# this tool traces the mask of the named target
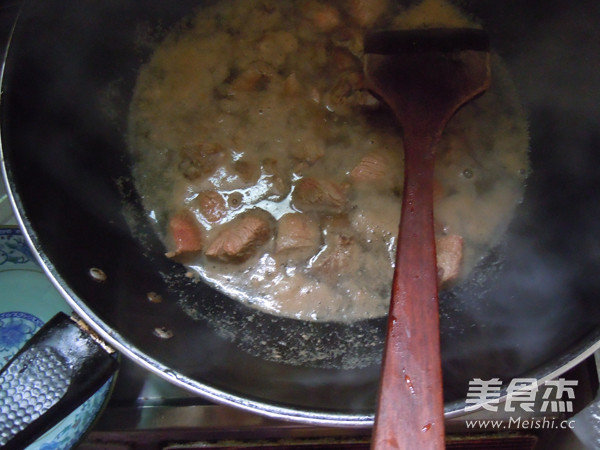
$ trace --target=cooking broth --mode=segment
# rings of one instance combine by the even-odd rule
[[[149,216],[164,239],[168,256],[179,260],[202,279],[248,305],[281,316],[320,321],[352,321],[386,315],[389,303],[403,187],[402,133],[391,112],[365,89],[362,71],[362,40],[366,29],[389,27],[408,28],[420,26],[478,26],[445,1],[427,0],[408,10],[386,1],[341,0],[334,2],[302,1],[229,0],[206,7],[171,32],[140,71],[130,111],[129,141],[136,160],[135,179]],[[461,282],[502,236],[521,197],[529,168],[527,125],[509,77],[498,58],[493,57],[491,90],[461,109],[449,123],[436,150],[435,218],[440,285],[443,289]]]

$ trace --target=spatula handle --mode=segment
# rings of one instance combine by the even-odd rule
[[[373,438],[373,449],[444,449],[444,412],[440,350],[436,255],[433,220],[433,179],[434,159],[432,147],[433,139],[428,137],[405,135],[405,180],[401,220],[396,259],[396,265],[388,323],[387,343],[385,348],[377,415]]]

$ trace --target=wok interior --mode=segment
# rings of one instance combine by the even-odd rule
[[[198,1],[161,2],[157,1],[81,2],[60,0],[26,3],[10,45],[2,86],[2,145],[10,184],[28,232],[55,277],[79,307],[133,355],[201,393],[231,402],[299,418],[370,421],[374,410],[385,325],[384,319],[347,324],[302,322],[258,313],[185,276],[185,269],[164,258],[164,248],[147,223],[131,178],[125,138],[127,110],[138,68],[150,54],[153,46],[175,22],[199,5]],[[506,240],[480,266],[470,282],[441,296],[441,330],[445,394],[449,410],[460,409],[470,379],[498,377],[506,383],[514,376],[542,376],[573,355],[597,342],[600,311],[596,306],[600,244],[595,231],[600,220],[600,168],[598,161],[600,95],[597,58],[599,6],[591,0],[574,4],[561,0],[538,5],[522,2],[508,5],[486,0],[463,3],[465,9],[481,19],[495,50],[505,58],[530,116],[532,175]],[[91,266],[105,270],[108,279],[99,285],[86,274]],[[172,339],[157,339],[152,330],[163,327],[173,331]],[[146,300],[149,292],[161,294],[163,301],[155,304]]]

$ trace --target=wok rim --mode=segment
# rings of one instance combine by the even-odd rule
[[[132,345],[119,333],[104,322],[70,289],[41,248],[38,237],[28,219],[16,188],[13,188],[13,182],[5,155],[3,133],[0,132],[0,161],[2,176],[9,202],[17,222],[29,247],[44,273],[73,310],[75,315],[79,317],[110,346],[138,365],[174,385],[215,403],[236,408],[269,418],[310,425],[362,428],[373,426],[375,414],[359,414],[331,413],[286,407],[250,399],[215,388],[200,382],[171,369]],[[600,324],[553,359],[523,376],[535,379],[538,386],[558,377],[579,364],[600,350]],[[473,409],[467,410],[466,400],[445,402],[445,420],[471,415]],[[2,56],[2,65],[0,69],[0,83],[4,80],[7,56],[10,48],[14,29],[14,24]],[[481,408],[485,405],[504,402],[510,397],[505,388],[499,398],[476,405]],[[20,10],[13,24],[19,22]],[[0,104],[4,93],[0,91]]]

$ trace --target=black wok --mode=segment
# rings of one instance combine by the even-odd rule
[[[272,416],[314,423],[369,426],[373,420],[385,323],[383,319],[350,324],[312,323],[278,318],[254,311],[185,276],[185,269],[164,257],[164,248],[146,220],[132,182],[125,135],[127,110],[138,68],[150,54],[153,42],[201,2],[189,0],[170,2],[155,0],[43,0],[26,2],[10,42],[3,73],[1,105],[3,166],[9,191],[22,226],[48,275],[80,316],[127,357],[176,384],[216,401]],[[441,334],[447,415],[463,413],[469,381],[474,378],[500,378],[506,385],[514,377],[532,377],[542,380],[558,375],[600,346],[600,236],[600,131],[599,2],[546,1],[504,2],[481,0],[459,2],[483,22],[495,50],[505,59],[530,118],[532,171],[524,198],[506,238],[477,269],[468,283],[441,296]],[[90,268],[103,269],[107,279],[100,283],[89,275]],[[148,302],[148,292],[160,294],[162,303]]]

